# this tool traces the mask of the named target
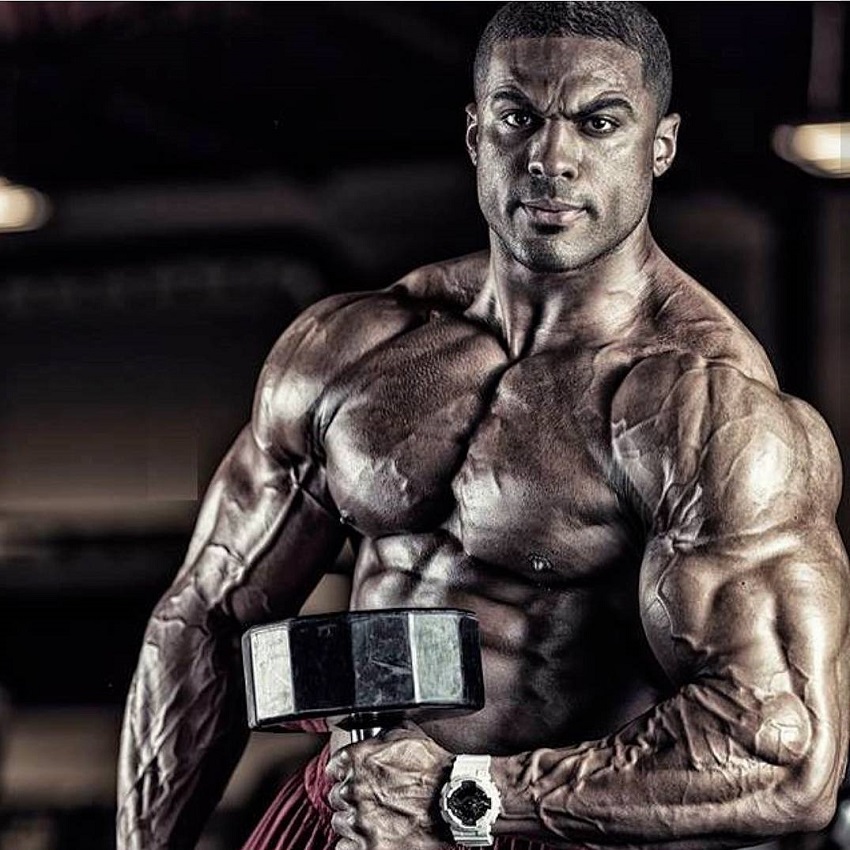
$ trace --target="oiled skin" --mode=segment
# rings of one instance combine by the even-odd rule
[[[481,619],[487,707],[476,716],[430,724],[426,736],[367,742],[342,749],[331,759],[339,850],[437,850],[446,830],[433,820],[433,802],[457,752],[489,752],[505,808],[493,830],[590,845],[695,848],[738,845],[783,832],[819,827],[830,818],[848,746],[848,564],[834,521],[842,473],[832,438],[811,408],[780,393],[763,352],[733,316],[665,257],[652,242],[646,221],[652,181],[673,162],[677,117],[658,119],[635,53],[601,40],[544,38],[497,44],[477,107],[470,105],[467,143],[478,169],[479,198],[491,232],[491,252],[418,270],[387,291],[333,298],[312,308],[283,335],[260,377],[253,415],[211,484],[185,564],[152,616],[127,707],[119,775],[119,850],[180,850],[191,847],[229,776],[246,738],[237,640],[246,626],[294,615],[349,536],[357,546],[351,608],[446,605],[473,609]],[[523,202],[557,198],[583,208],[559,221],[529,212]],[[505,108],[534,120],[505,121]]]
[[[127,717],[121,768],[123,847],[188,847],[228,776],[245,738],[235,640],[248,625],[294,614],[349,534],[360,543],[350,607],[459,606],[478,612],[483,635],[487,707],[472,718],[440,721],[425,730],[450,752],[530,753],[498,761],[500,770],[533,795],[538,815],[510,795],[496,830],[556,833],[597,843],[652,840],[710,833],[723,807],[721,833],[747,837],[788,828],[777,808],[790,810],[798,829],[826,818],[846,747],[846,563],[832,520],[839,488],[837,460],[827,430],[807,406],[779,394],[761,350],[729,314],[653,248],[653,287],[630,330],[510,358],[489,325],[483,256],[421,270],[384,293],[340,297],[312,308],[289,329],[271,355],[259,383],[252,425],[241,435],[210,488],[185,567],[151,619]]]

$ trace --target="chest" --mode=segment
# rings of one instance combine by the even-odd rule
[[[450,326],[424,328],[398,341],[359,368],[341,389],[323,435],[329,487],[342,516],[367,537],[427,534],[440,529],[454,536],[469,555],[497,565],[523,565],[530,573],[557,570],[568,564],[571,571],[593,570],[604,550],[606,560],[629,542],[623,528],[622,504],[608,481],[610,454],[605,380],[589,361],[565,355],[541,355],[511,364],[494,339]]]

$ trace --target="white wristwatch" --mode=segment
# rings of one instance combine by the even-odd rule
[[[455,843],[469,847],[488,847],[493,844],[492,827],[501,811],[500,795],[490,776],[491,757],[484,755],[457,755],[449,780],[443,787],[440,796],[440,809],[443,819],[450,827]]]

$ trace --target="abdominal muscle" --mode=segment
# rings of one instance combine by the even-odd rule
[[[608,581],[594,588],[583,583],[581,587],[536,585],[519,576],[515,581],[501,571],[495,579],[485,563],[471,569],[468,560],[452,575],[441,569],[442,582],[426,569],[412,573],[371,565],[355,571],[350,608],[356,610],[402,607],[427,608],[446,607],[475,611],[479,621],[486,700],[484,708],[475,714],[422,723],[423,730],[450,752],[509,754],[540,748],[567,746],[613,733],[622,725],[652,707],[661,698],[658,670],[647,653],[639,619],[624,618],[610,602],[617,591]],[[348,732],[333,734],[332,749],[349,743]]]

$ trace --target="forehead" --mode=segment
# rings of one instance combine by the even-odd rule
[[[499,41],[494,45],[482,91],[483,98],[504,86],[518,87],[526,93],[545,97],[577,95],[591,95],[604,91],[620,91],[638,99],[649,95],[644,83],[642,60],[638,53],[616,42],[580,37],[549,37],[539,38],[522,38]]]

